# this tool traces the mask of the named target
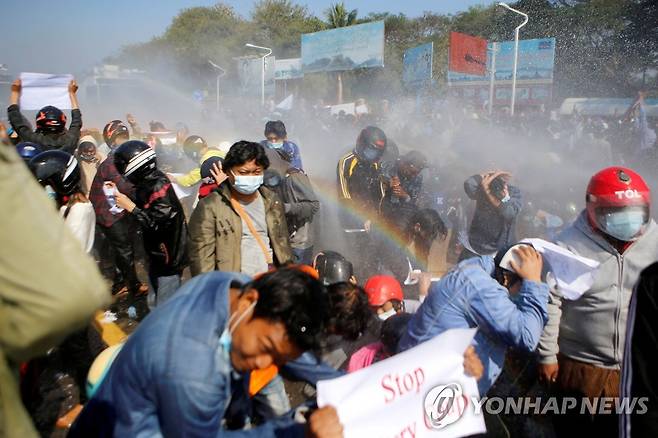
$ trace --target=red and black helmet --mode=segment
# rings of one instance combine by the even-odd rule
[[[103,130],[103,137],[105,142],[108,147],[115,148],[116,138],[122,135],[129,139],[129,131],[126,125],[120,120],[113,120],[106,125]]]
[[[45,106],[36,114],[36,128],[37,132],[50,133],[60,133],[65,129],[67,120],[65,114],[59,109],[53,106]]]
[[[644,223],[649,222],[651,195],[649,187],[640,175],[631,169],[617,166],[613,166],[600,171],[591,178],[587,188],[586,197],[586,205],[588,217],[591,224],[603,232],[607,232],[606,227],[605,215],[610,212],[628,207],[641,208],[644,212]]]
[[[404,298],[401,286],[397,279],[391,276],[385,275],[377,275],[368,279],[364,285],[364,289],[368,298],[369,305],[372,307],[378,307],[384,305],[387,301],[396,300],[402,302]]]

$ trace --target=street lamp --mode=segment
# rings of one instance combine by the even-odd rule
[[[272,54],[272,49],[251,44],[248,43],[244,46],[251,48],[267,51],[267,53],[261,59],[262,63],[261,70],[261,106],[265,106],[265,58]]]
[[[520,28],[526,25],[529,19],[528,15],[511,7],[505,3],[501,2],[497,4],[507,9],[524,17],[524,21],[518,26],[515,29],[515,43],[514,54],[513,71],[512,86],[511,109],[510,113],[513,117],[514,113],[515,104],[516,84],[517,72],[518,56],[519,34]]]
[[[219,71],[219,73],[216,78],[216,111],[219,112],[220,106],[220,78],[224,76],[226,72],[223,68],[216,64],[211,60],[207,60],[211,66]]]

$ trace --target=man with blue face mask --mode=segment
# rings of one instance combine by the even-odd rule
[[[191,272],[193,276],[213,270],[244,273],[251,276],[267,271],[270,266],[283,264],[292,261],[292,251],[290,245],[284,206],[277,194],[263,185],[264,172],[271,165],[262,145],[253,142],[239,141],[232,146],[225,158],[223,168],[228,178],[213,192],[201,200],[191,216],[189,226]]]
[[[650,190],[642,177],[631,169],[616,166],[601,170],[590,179],[586,195],[586,208],[575,222],[558,236],[556,243],[580,256],[595,260],[601,264],[595,272],[592,286],[579,298],[572,300],[562,297],[559,287],[552,289],[548,307],[549,319],[539,345],[540,365],[539,376],[561,397],[619,397],[620,368],[623,360],[627,316],[632,292],[642,270],[658,259],[658,228],[650,216]],[[554,418],[557,436],[576,436],[583,433],[599,436],[617,436],[617,417],[613,408],[613,415],[561,415]]]
[[[301,155],[299,147],[296,143],[288,140],[286,127],[282,121],[279,120],[275,121],[267,121],[264,132],[266,139],[260,144],[270,149],[276,150],[279,154],[283,156],[286,161],[290,162],[291,166],[297,169],[303,170]]]

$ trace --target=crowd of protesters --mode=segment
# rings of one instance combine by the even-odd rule
[[[517,358],[525,362],[523,375],[554,397],[650,397],[646,415],[557,415],[526,436],[570,436],[589,432],[601,436],[658,436],[655,372],[655,281],[658,258],[658,230],[651,216],[651,185],[639,174],[650,169],[657,145],[643,108],[643,94],[620,123],[579,116],[561,120],[538,111],[495,119],[470,109],[451,112],[450,104],[417,110],[416,116],[401,120],[388,100],[371,109],[361,100],[354,115],[302,105],[297,113],[275,114],[255,132],[256,116],[239,135],[251,139],[216,145],[179,122],[172,131],[156,120],[144,132],[134,116],[109,121],[97,129],[84,128],[75,81],[70,82],[71,124],[62,110],[48,105],[36,113],[35,131],[19,109],[21,82],[14,81],[8,111],[10,133],[1,125],[0,190],[5,212],[0,283],[0,436],[259,436],[342,437],[342,427],[335,408],[315,405],[316,382],[360,370],[455,328],[478,328],[473,344],[464,353],[464,371],[478,380],[479,395],[520,393],[521,389],[506,387]],[[539,186],[525,188],[517,171],[499,167],[501,159],[474,172],[457,162],[471,160],[470,129],[503,133],[523,142],[537,136],[545,140],[547,167],[586,162],[597,171],[579,171],[588,186],[571,186],[559,195]],[[561,290],[560,271],[525,237],[538,237],[554,242],[570,254],[597,262],[592,284],[576,298]],[[109,353],[93,337],[89,322],[97,310],[139,322],[135,331]],[[309,144],[332,133],[335,148],[324,155]],[[517,437],[521,426],[505,418],[502,427]],[[300,142],[291,139],[305,125]],[[507,155],[509,166],[523,166]],[[489,416],[490,436],[497,436]]]

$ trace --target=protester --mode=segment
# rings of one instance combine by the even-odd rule
[[[658,229],[650,214],[651,192],[641,175],[625,167],[609,167],[598,172],[591,178],[586,191],[586,208],[574,223],[558,236],[557,244],[579,255],[602,263],[595,272],[592,287],[578,299],[570,300],[561,296],[559,288],[553,290],[548,308],[549,319],[539,345],[540,377],[561,397],[618,397],[628,311],[633,287],[638,281],[642,270],[658,260]],[[616,436],[617,419],[615,415],[575,415],[556,416],[554,422],[557,433],[595,433],[600,436]]]
[[[257,143],[242,141],[232,146],[224,161],[224,168],[228,178],[213,192],[199,202],[190,219],[190,251],[191,271],[193,276],[215,270],[233,272],[241,272],[252,276],[267,271],[270,266],[285,264],[293,259],[288,236],[288,228],[282,203],[275,193],[263,186],[263,174],[269,166],[269,161],[262,146]]]
[[[82,122],[77,96],[78,84],[73,80],[69,83],[68,88],[69,97],[71,102],[71,123],[67,131],[66,126],[66,117],[61,110],[53,106],[45,106],[36,115],[36,129],[33,133],[31,126],[20,112],[19,103],[22,87],[21,79],[17,79],[11,84],[10,104],[7,111],[9,120],[21,141],[37,143],[47,150],[52,149],[60,149],[65,152],[73,154],[77,146]]]
[[[294,268],[285,268],[265,275],[251,282],[244,276],[227,273],[213,273],[197,277],[186,284],[177,295],[143,322],[120,351],[103,382],[74,425],[69,436],[74,437],[107,435],[116,436],[158,435],[231,436],[221,424],[233,389],[244,384],[245,374],[252,370],[263,369],[273,364],[280,366],[297,357],[304,351],[318,349],[325,329],[326,307],[326,292],[318,281]],[[305,427],[312,437],[340,435],[342,427],[332,406],[311,413],[308,425],[295,424],[291,418],[281,418],[235,434],[239,436],[279,436],[283,433],[303,434]]]
[[[366,345],[353,354],[350,359],[347,369],[348,373],[354,372],[392,356],[396,354],[398,343],[404,332],[411,317],[409,313],[400,313],[390,317],[383,323],[381,331],[381,336],[378,342]]]
[[[411,151],[394,162],[384,164],[382,171],[382,182],[385,192],[380,208],[383,218],[402,234],[406,225],[418,206],[419,198],[422,192],[423,180],[421,173],[427,166],[427,159],[423,154],[417,151]]]
[[[61,215],[71,231],[79,242],[86,253],[90,253],[93,247],[95,232],[95,213],[92,205],[84,193],[81,184],[80,166],[74,157],[62,151],[53,150],[43,152],[32,159],[29,164],[30,169],[39,183],[43,186],[50,186],[56,194],[56,202]]]
[[[200,169],[201,183],[198,192],[198,200],[202,199],[209,195],[214,190],[220,186],[227,178],[226,174],[222,171],[224,159],[218,156],[214,156],[203,161]]]
[[[385,321],[390,317],[405,311],[404,304],[404,298],[401,286],[397,280],[391,276],[381,275],[371,277],[367,280],[364,286],[364,290],[368,298],[368,302],[370,306],[380,319]]]
[[[319,252],[315,257],[312,265],[318,272],[320,281],[326,286],[338,283],[348,283],[357,284],[352,263],[339,253],[327,250]]]
[[[143,231],[143,240],[149,263],[149,279],[155,295],[154,305],[158,306],[169,300],[180,286],[182,273],[187,264],[187,227],[182,207],[168,178],[157,167],[155,153],[148,145],[140,141],[133,140],[124,143],[114,151],[114,160],[117,171],[135,185],[135,202],[116,189],[116,184],[109,182],[107,186],[115,190],[116,204],[137,219]]]
[[[40,153],[45,150],[39,145],[35,143],[27,142],[21,142],[16,145],[16,150],[18,154],[23,160],[27,165],[30,160]]]
[[[98,149],[96,140],[90,135],[86,135],[80,139],[80,142],[76,151],[75,156],[81,168],[81,185],[84,195],[89,196],[92,184],[100,164],[105,160],[106,156],[101,153]]]
[[[298,145],[288,139],[286,128],[283,122],[279,120],[275,121],[267,121],[265,128],[264,135],[266,139],[260,143],[265,147],[275,150],[280,151],[286,155],[286,160],[290,162],[291,166],[299,170],[303,170],[303,166],[300,151]]]
[[[185,139],[183,145],[183,150],[186,156],[200,165],[202,164],[211,157],[223,157],[223,154],[218,150],[209,148],[209,147],[205,140],[200,136],[192,135]],[[190,187],[200,182],[202,178],[200,167],[196,167],[186,174],[181,176],[175,177],[172,174],[167,176],[173,181],[184,187]]]
[[[639,410],[631,412],[623,412],[620,416],[620,438],[658,436],[658,412],[656,403],[658,399],[658,388],[655,377],[658,355],[658,345],[655,341],[656,337],[656,323],[658,316],[658,308],[656,299],[658,271],[658,263],[654,263],[640,273],[640,278],[634,289],[628,314],[624,356],[624,361],[622,366],[621,395],[623,400],[644,400],[647,411],[643,412]]]
[[[128,293],[132,299],[143,297],[148,293],[148,286],[141,284],[137,276],[135,265],[134,238],[135,225],[131,216],[123,209],[116,206],[116,201],[112,191],[105,183],[112,183],[116,186],[117,190],[131,198],[135,196],[134,186],[129,182],[117,171],[114,161],[114,150],[123,143],[129,140],[128,128],[119,120],[114,120],[105,126],[103,130],[103,137],[111,152],[99,166],[91,186],[89,198],[94,207],[98,227],[113,251],[114,262],[112,268],[112,273],[106,274],[113,282],[112,293],[116,295]],[[108,258],[109,254],[102,254],[101,258]],[[107,189],[111,195],[105,194]]]
[[[478,328],[474,341],[475,350],[485,366],[484,377],[478,382],[479,396],[484,396],[495,382],[504,364],[506,351],[510,346],[532,352],[536,347],[547,319],[548,286],[544,283],[546,273],[543,269],[542,257],[530,245],[520,244],[499,251],[495,257],[483,256],[463,261],[438,282],[433,283],[428,295],[409,324],[407,333],[401,339],[399,349],[405,351],[452,328]]]
[[[509,173],[501,171],[492,171],[479,175],[475,175],[464,181],[464,189],[469,198],[476,201],[476,205],[468,236],[468,243],[471,249],[466,246],[460,256],[460,260],[479,255],[492,255],[500,248],[511,245],[515,240],[515,221],[522,207],[521,194],[520,190],[507,182],[512,177]]]
[[[36,182],[20,158],[12,149],[5,136],[5,127],[0,122],[0,199],[10,214],[5,215],[2,250],[0,254],[0,311],[3,321],[3,328],[0,332],[0,436],[14,437],[38,437],[37,433],[24,408],[18,388],[18,364],[44,354],[59,343],[70,333],[85,325],[97,309],[109,303],[109,293],[92,259],[86,255],[64,222],[57,216],[43,190]]]
[[[429,272],[429,255],[431,247],[436,240],[442,241],[446,239],[447,229],[438,212],[432,209],[418,209],[409,217],[404,229],[404,235],[403,245],[385,238],[379,244],[379,255],[378,272],[391,275],[404,285],[405,299],[422,300],[427,293],[431,276]]]
[[[385,133],[379,128],[370,126],[362,130],[357,140],[354,150],[341,158],[338,164],[338,171],[339,201],[344,204],[347,210],[352,211],[374,212],[378,210],[383,194],[380,182],[381,169],[380,162],[387,147],[387,139]],[[356,225],[369,230],[372,224],[372,219],[376,219],[376,215],[372,215],[363,223],[359,224],[343,216],[344,226],[349,227]]]
[[[310,265],[313,257],[314,237],[313,219],[319,210],[320,204],[308,177],[302,170],[291,165],[287,155],[278,149],[265,149],[266,154],[270,162],[270,166],[266,171],[264,177],[264,185],[277,193],[284,205],[291,247],[295,263]]]

